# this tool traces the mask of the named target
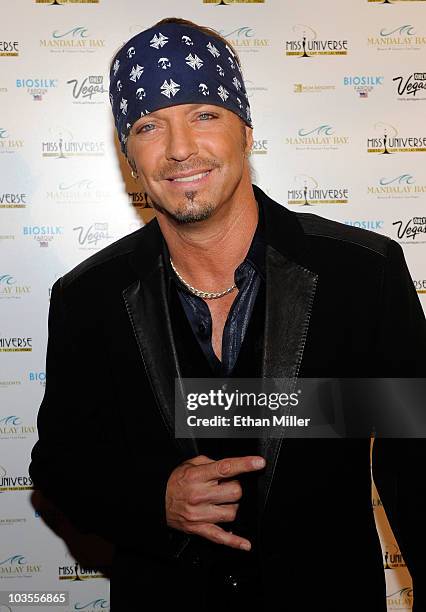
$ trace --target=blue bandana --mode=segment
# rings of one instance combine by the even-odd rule
[[[221,106],[233,112],[242,118],[247,125],[252,126],[249,102],[241,71],[234,53],[228,45],[213,37],[192,27],[169,22],[156,28],[151,28],[138,34],[127,42],[114,58],[110,75],[110,98],[116,127],[123,153],[131,127],[140,117],[162,108],[189,103],[201,103]]]

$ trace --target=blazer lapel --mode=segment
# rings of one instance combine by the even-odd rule
[[[255,198],[262,203],[265,221],[266,259],[266,310],[261,374],[262,378],[296,378],[300,368],[318,279],[318,275],[310,269],[303,230],[295,215],[269,198],[264,192],[254,185]],[[139,278],[123,291],[123,297],[150,383],[165,425],[184,458],[189,458],[199,454],[196,441],[188,428],[188,438],[176,439],[174,431],[174,381],[182,377],[173,336],[168,303],[168,289],[162,254],[162,237],[158,223],[155,219],[143,228],[139,246],[131,255],[131,262]],[[259,519],[265,509],[273,480],[277,461],[283,438],[270,438],[266,436],[260,439],[260,454],[266,458],[266,467],[259,479]],[[178,387],[178,393],[182,394],[182,387]]]
[[[191,458],[198,454],[196,442],[188,427],[188,438],[176,438],[174,425],[175,421],[175,380],[177,379],[177,393],[183,399],[182,377],[173,336],[168,301],[168,291],[161,247],[161,234],[157,221],[153,220],[147,227],[143,248],[136,251],[132,258],[132,262],[139,275],[139,279],[123,291],[123,297],[132,327],[152,390],[165,425],[171,436],[184,458]]]
[[[259,189],[255,187],[254,191],[257,199],[261,198],[265,218],[266,260],[266,303],[263,352],[261,376],[266,379],[281,378],[296,379],[300,368],[318,279],[318,275],[307,267],[308,258],[303,231],[295,215],[270,199]],[[285,432],[284,427],[282,437],[274,438],[264,435],[259,442],[259,451],[266,461],[266,467],[259,479],[258,498],[260,520],[265,508],[273,480],[277,461]],[[289,393],[293,381],[289,380]]]

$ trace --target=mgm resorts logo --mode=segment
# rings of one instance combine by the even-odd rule
[[[13,475],[9,475],[4,467],[0,465],[0,492],[6,492],[27,491],[33,489],[33,483],[30,477],[26,474]]]
[[[31,287],[28,285],[24,285],[18,282],[12,275],[8,274],[2,274],[0,271],[0,299],[19,299],[27,295],[31,292]]]
[[[25,193],[8,193],[2,192],[4,193],[0,193],[0,208],[25,208],[27,204],[27,199],[28,195]]]
[[[409,101],[414,100],[426,100],[426,78],[426,72],[411,73],[407,76],[399,76],[392,79],[397,84],[396,88],[399,100]]]
[[[19,41],[10,41],[0,40],[0,57],[19,57]]]
[[[293,92],[298,94],[303,93],[322,93],[336,90],[336,85],[328,85],[312,84],[294,83],[294,88]]]
[[[348,54],[348,40],[344,39],[320,39],[315,31],[310,26],[298,24],[291,29],[297,38],[291,39],[286,41],[286,56],[305,58],[320,56],[342,56]]]
[[[349,144],[349,137],[337,134],[336,133],[334,127],[328,124],[324,124],[311,128],[300,128],[295,136],[289,136],[285,138],[285,144],[293,147],[297,150],[336,150],[342,146]]]
[[[51,130],[52,138],[42,142],[42,157],[48,158],[65,159],[73,157],[97,157],[104,156],[105,152],[105,142],[101,141],[83,140],[75,139],[72,133],[68,129],[60,129]]]
[[[320,186],[317,180],[312,177],[305,175],[297,175],[294,180],[294,188],[288,190],[287,201],[288,205],[308,206],[332,204],[348,204],[349,200],[349,193],[348,188],[337,186]]]
[[[102,572],[102,568],[84,568],[77,562],[71,565],[64,565],[58,567],[58,579],[62,581],[63,580],[74,581],[83,581],[91,579],[99,579],[106,578]]]
[[[104,47],[105,47],[105,40],[92,38],[87,28],[81,26],[77,26],[67,31],[54,30],[50,38],[44,39],[40,39],[40,46],[54,53],[92,53]]]
[[[378,199],[399,199],[403,198],[418,199],[424,194],[426,194],[426,184],[417,184],[415,177],[408,173],[397,176],[389,177],[381,177],[376,185],[367,186],[367,195],[374,196]]]
[[[27,438],[29,434],[36,434],[36,429],[35,425],[27,425],[23,424],[21,418],[15,415],[9,415],[0,419],[0,439],[23,439]]]
[[[377,51],[397,51],[404,50],[417,51],[421,49],[422,45],[426,45],[426,37],[418,35],[415,28],[412,24],[404,24],[392,29],[386,28],[381,28],[378,34],[368,36],[367,43],[369,47],[375,47]]]
[[[5,558],[1,557],[0,560],[0,579],[23,578],[30,578],[36,576],[41,572],[42,568],[41,564],[35,564],[28,561],[24,555],[19,554],[15,554]]]
[[[406,566],[399,548],[396,543],[386,544],[386,542],[383,546],[383,559],[384,569],[389,570],[397,568],[406,567]]]
[[[426,136],[399,136],[398,130],[392,125],[381,122],[374,124],[374,129],[378,136],[367,138],[367,153],[373,153],[385,154],[426,152]]]
[[[72,96],[74,104],[100,104],[104,102],[102,93],[103,94],[108,91],[104,87],[104,77],[100,75],[89,75],[80,81],[76,78],[68,80],[66,84],[71,85]]]
[[[32,352],[32,337],[14,337],[4,336],[0,335],[0,352]]]
[[[399,242],[406,244],[414,244],[412,243],[422,244],[426,242],[426,217],[412,217],[407,221],[397,220],[391,224],[396,227],[396,235]],[[420,239],[424,237],[424,240]]]
[[[403,610],[410,611],[413,606],[413,591],[412,587],[404,587],[398,590],[386,595],[387,611],[399,610]]]

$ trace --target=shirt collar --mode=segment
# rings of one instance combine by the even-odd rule
[[[265,254],[266,250],[265,239],[265,226],[263,206],[262,202],[257,199],[258,211],[258,221],[254,235],[245,259],[235,270],[235,275],[238,276],[243,273],[243,269],[247,263],[253,267],[260,276],[262,280],[266,280],[265,261]],[[182,289],[189,291],[178,278],[171,267],[170,256],[166,241],[163,236],[162,240],[163,248],[163,255],[168,276]]]

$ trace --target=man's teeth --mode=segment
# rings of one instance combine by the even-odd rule
[[[187,177],[177,178],[173,179],[173,181],[178,182],[187,182],[201,179],[202,178],[208,174],[209,174],[209,171],[206,172],[194,175]]]

